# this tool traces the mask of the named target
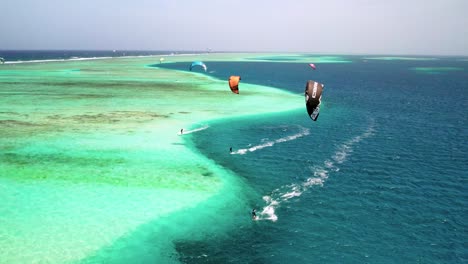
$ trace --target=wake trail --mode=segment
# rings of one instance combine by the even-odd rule
[[[275,140],[267,141],[261,144],[256,145],[248,148],[240,149],[236,151],[234,151],[230,154],[237,155],[243,155],[249,153],[247,152],[252,152],[265,148],[274,146],[276,144],[294,140],[296,139],[310,134],[310,130],[306,128],[301,127],[301,131],[298,133],[288,136],[280,138]]]
[[[281,204],[295,197],[299,197],[306,191],[313,186],[318,185],[322,186],[328,178],[330,173],[339,171],[339,165],[346,161],[348,157],[353,151],[353,146],[365,139],[371,136],[375,133],[374,124],[372,121],[365,132],[349,140],[337,147],[335,151],[331,157],[323,162],[323,165],[312,167],[312,176],[300,183],[294,183],[282,186],[272,191],[270,195],[263,196],[263,200],[265,201],[266,205],[258,215],[258,220],[265,220],[276,221],[278,218],[275,211]]]
[[[206,129],[210,127],[207,125],[204,126],[199,128],[198,128],[190,130],[183,130],[183,133],[179,132],[176,134],[180,136],[182,135],[189,134],[201,131]]]

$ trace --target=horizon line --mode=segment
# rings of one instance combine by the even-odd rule
[[[265,53],[288,54],[298,54],[323,55],[332,55],[355,56],[413,56],[422,57],[427,56],[464,57],[468,57],[468,54],[424,54],[402,53],[363,53],[355,52],[345,53],[339,52],[335,53],[331,52],[324,52],[302,51],[225,51],[221,50],[217,51],[211,50],[185,50],[181,49],[175,50],[162,50],[140,49],[76,49],[70,48],[72,49],[0,49],[0,52],[5,51],[5,52],[18,51],[36,51],[40,52],[47,51],[99,51],[140,52],[166,52],[170,53],[185,52],[190,52],[210,54],[211,53]]]

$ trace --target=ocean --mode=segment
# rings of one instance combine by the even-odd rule
[[[310,54],[281,54],[237,61],[209,60],[214,54],[190,56],[204,61],[209,69],[205,72],[195,68],[196,76],[185,79],[191,61],[159,62],[159,57],[101,61],[71,61],[17,66],[0,64],[0,121],[3,126],[0,130],[0,241],[4,251],[0,255],[9,263],[273,263],[468,263],[468,257],[468,117],[468,59],[459,57],[412,57],[340,56],[340,63],[314,61]],[[283,101],[254,101],[248,108],[271,108],[270,114],[245,115],[235,102],[253,95],[252,85],[263,85],[297,94],[297,108],[281,112]],[[45,55],[29,51],[16,57],[0,52],[6,61],[59,60],[74,57],[113,57],[108,53],[55,51]],[[307,116],[303,94],[307,79],[324,83],[320,115],[316,123]],[[180,129],[174,120],[190,121],[192,109],[198,115],[215,111],[231,114],[219,119],[211,119],[188,126],[182,143],[170,143]],[[200,74],[225,81],[225,87],[216,82],[191,100],[189,90],[213,79],[200,78]],[[227,82],[230,75],[241,75],[240,95],[231,94]],[[156,68],[171,69],[185,74],[173,76]],[[206,107],[216,105],[217,98],[224,103],[219,110]],[[130,55],[136,56],[169,54],[145,52]],[[256,209],[259,219],[251,221],[251,209]],[[309,61],[318,67],[314,71],[303,61]],[[177,174],[163,175],[164,168]],[[168,137],[167,145],[157,140]],[[265,98],[277,96],[265,91]]]
[[[124,50],[0,50],[0,57],[4,59],[8,63],[29,62],[34,61],[38,62],[60,60],[71,60],[88,59],[117,57],[134,56],[170,55],[181,54],[191,54],[204,53],[197,51],[158,51]]]
[[[208,129],[192,135],[192,139],[197,150],[241,177],[250,187],[249,204],[259,212],[261,220],[248,227],[240,225],[236,230],[220,238],[208,237],[202,241],[181,241],[175,244],[184,263],[393,263],[466,263],[468,259],[467,243],[468,239],[468,114],[468,62],[454,58],[443,58],[407,60],[377,60],[348,55],[350,63],[334,64],[318,64],[315,71],[301,63],[261,62],[207,62],[207,74],[226,81],[230,75],[241,75],[240,96],[246,91],[242,89],[242,82],[265,85],[303,94],[306,81],[310,79],[325,83],[320,118],[314,123],[303,108],[292,112],[215,122]],[[186,71],[187,63],[175,63],[162,66]],[[245,210],[245,218],[251,211]]]

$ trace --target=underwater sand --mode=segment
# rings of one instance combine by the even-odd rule
[[[159,57],[146,57],[54,62],[11,64],[0,65],[0,201],[0,263],[60,263],[81,261],[92,261],[119,240],[148,223],[160,223],[163,228],[160,249],[151,249],[168,262],[172,261],[170,241],[177,236],[191,236],[188,230],[230,204],[242,207],[239,188],[243,183],[226,170],[185,145],[189,130],[210,129],[203,123],[209,120],[295,109],[302,106],[302,96],[262,86],[243,84],[240,96],[231,93],[227,83],[200,74],[167,70],[146,66],[159,62]],[[165,63],[198,60],[243,60],[243,55],[221,54],[186,56],[166,56]],[[166,217],[196,206],[205,202],[209,210],[190,214],[180,223],[167,223]],[[226,217],[239,212],[233,209],[226,212]],[[186,135],[176,135],[184,127]],[[218,225],[221,229],[229,226]]]

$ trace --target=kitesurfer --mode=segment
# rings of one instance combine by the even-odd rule
[[[254,221],[257,217],[256,213],[256,209],[253,209],[251,215],[252,213],[252,218]]]
[[[183,127],[180,132],[181,136],[183,133]]]
[[[232,147],[230,147],[230,153],[232,153]]]

